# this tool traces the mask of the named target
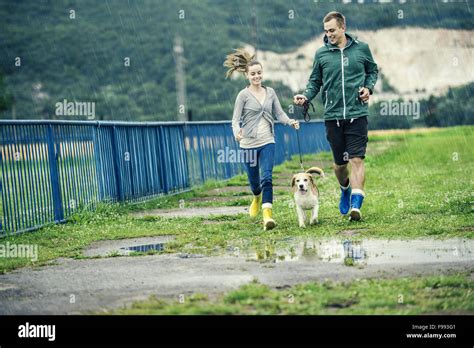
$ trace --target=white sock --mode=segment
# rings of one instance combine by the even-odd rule
[[[365,192],[363,190],[359,189],[352,189],[352,193],[353,195],[356,194],[363,195],[361,196],[365,197]]]
[[[350,181],[349,184],[345,187],[341,185],[340,184],[341,189],[345,191],[346,190],[349,188],[350,188],[351,184],[350,186]]]
[[[265,203],[263,204],[262,205],[262,209],[269,208],[271,209],[272,207],[272,203]]]

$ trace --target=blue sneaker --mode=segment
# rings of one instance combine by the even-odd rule
[[[365,195],[363,191],[359,189],[354,189],[352,192],[351,199],[351,203],[350,216],[349,220],[352,221],[359,221],[362,217],[361,212],[361,208]]]
[[[349,212],[350,206],[351,192],[351,188],[350,184],[349,184],[346,189],[341,186],[341,196],[339,206],[340,214],[345,215]]]

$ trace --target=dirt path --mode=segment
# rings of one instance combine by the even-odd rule
[[[162,209],[150,210],[139,212],[132,214],[134,216],[139,218],[147,216],[161,216],[166,218],[179,217],[208,217],[224,215],[235,215],[247,212],[247,207],[199,207],[199,209],[195,208]]]
[[[397,248],[399,252],[392,255],[384,255],[387,245],[380,245],[381,251],[377,251],[376,242],[362,247],[370,262],[347,266],[335,257],[326,255],[332,244],[312,244],[319,252],[320,257],[311,256],[301,250],[301,243],[296,249],[297,257],[280,256],[274,259],[260,261],[251,253],[237,253],[233,250],[228,250],[221,255],[213,256],[182,254],[164,254],[160,255],[113,257],[76,260],[70,259],[60,259],[54,264],[34,269],[25,268],[0,276],[0,314],[72,314],[120,307],[133,301],[146,299],[151,295],[178,299],[180,295],[188,296],[194,293],[204,293],[211,296],[234,289],[255,279],[272,287],[279,288],[312,281],[321,281],[329,279],[337,281],[349,281],[363,278],[396,277],[415,275],[443,274],[453,272],[473,272],[473,257],[470,252],[472,241],[455,241],[450,244],[445,241],[435,245],[421,241],[400,241]],[[91,248],[91,255],[107,252],[102,245]],[[361,257],[361,249],[353,244],[352,253]],[[407,253],[412,255],[413,250],[418,250],[420,258],[407,258]],[[111,242],[116,249],[128,241],[123,240]],[[143,243],[135,239],[135,243]]]

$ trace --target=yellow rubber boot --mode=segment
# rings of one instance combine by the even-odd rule
[[[269,230],[273,229],[276,225],[275,221],[272,218],[272,209],[270,208],[264,208],[263,211],[263,218],[264,230]]]
[[[260,195],[255,196],[255,194],[249,209],[249,214],[251,217],[255,217],[258,215],[262,201],[262,193],[258,194]]]

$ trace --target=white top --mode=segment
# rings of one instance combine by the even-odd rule
[[[270,122],[262,116],[258,124],[257,130],[257,134],[255,138],[245,138],[241,139],[240,143],[240,147],[248,149],[249,148],[254,148],[262,146],[271,143],[275,143],[275,142]]]

